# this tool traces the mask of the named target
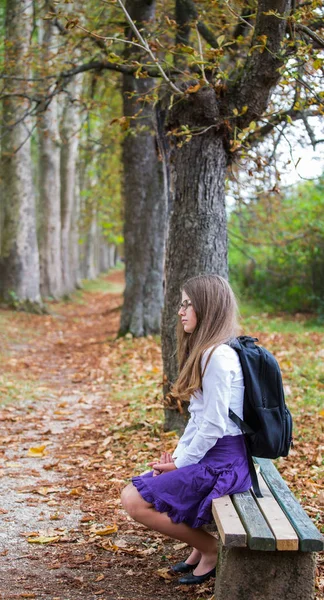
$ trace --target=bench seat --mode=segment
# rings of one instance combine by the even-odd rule
[[[288,600],[313,600],[315,593],[315,566],[314,553],[324,549],[323,537],[303,509],[280,475],[272,461],[265,459],[254,459],[259,465],[258,479],[263,498],[258,498],[250,491],[213,500],[212,510],[221,542],[216,581],[216,590],[215,599],[220,600],[276,600],[281,596]]]

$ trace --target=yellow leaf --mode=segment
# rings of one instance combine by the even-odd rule
[[[40,536],[38,537],[32,537],[27,539],[28,542],[31,543],[45,544],[59,541],[60,537],[61,536]]]
[[[238,109],[236,108],[233,109],[233,113],[236,117],[238,114]]]
[[[70,496],[80,497],[82,494],[82,489],[78,488],[72,488],[68,493],[69,497]]]
[[[45,456],[46,452],[46,445],[41,445],[43,446],[36,447],[32,447],[28,450],[27,455],[29,457],[41,457]]]
[[[217,40],[218,45],[221,46],[225,38],[225,37],[226,36],[222,35],[218,37]]]
[[[118,531],[118,527],[116,524],[105,527],[104,529],[97,530],[91,531],[96,535],[103,536],[112,534]]]

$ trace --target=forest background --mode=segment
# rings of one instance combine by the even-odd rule
[[[68,480],[72,495],[53,489],[62,506],[85,499],[93,512],[110,517],[118,505],[119,488],[137,464],[139,469],[156,450],[174,442],[174,429],[184,427],[185,407],[168,405],[162,415],[161,378],[166,393],[176,374],[175,326],[180,287],[185,278],[204,272],[217,272],[229,278],[241,300],[245,331],[256,336],[277,355],[283,371],[287,400],[294,413],[296,443],[290,459],[278,466],[319,527],[323,497],[320,483],[323,465],[321,426],[324,381],[321,373],[324,307],[324,176],[289,184],[287,170],[299,168],[295,153],[319,156],[323,137],[323,9],[321,1],[250,0],[246,1],[139,0],[94,2],[9,0],[0,2],[1,66],[0,326],[2,375],[0,385],[4,427],[0,452],[5,456],[3,485],[11,486],[19,468],[38,453],[46,461],[47,445],[63,444],[67,455],[48,466],[59,478],[72,471],[76,484]],[[115,266],[118,257],[124,258],[125,290],[121,301],[121,274],[111,273],[116,295],[105,276],[91,286],[88,282]],[[72,419],[90,405],[97,411],[91,424],[85,419],[81,434]],[[50,416],[68,429],[58,439],[40,424]],[[84,539],[102,555],[95,535],[88,531]],[[49,489],[44,469],[41,488],[33,481],[31,493]],[[152,570],[159,543],[149,545]],[[143,582],[136,580],[137,589],[155,596],[158,590],[143,588]],[[100,489],[110,496],[108,505],[98,500]],[[122,546],[115,545],[116,563],[123,558]],[[318,570],[317,594],[320,598],[324,585]],[[159,331],[162,339],[163,374],[162,370]],[[55,543],[62,540],[58,527]]]

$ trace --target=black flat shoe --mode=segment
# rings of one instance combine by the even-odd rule
[[[175,573],[188,573],[193,570],[198,566],[198,563],[197,563],[193,565],[188,564],[185,562],[179,562],[171,567],[171,571]]]
[[[196,576],[192,574],[182,577],[178,580],[179,584],[194,585],[200,584],[212,577],[215,576],[216,572],[216,568],[213,568],[212,570],[200,576]]]

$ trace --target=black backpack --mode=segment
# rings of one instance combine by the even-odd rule
[[[292,416],[285,403],[281,372],[278,363],[272,354],[264,348],[255,344],[258,339],[246,336],[240,336],[230,342],[230,346],[236,351],[239,357],[243,373],[245,387],[243,409],[243,421],[230,408],[229,415],[232,420],[241,430],[244,434],[248,453],[251,477],[254,491],[257,497],[262,497],[258,484],[252,456],[272,459],[288,455],[292,442]]]

